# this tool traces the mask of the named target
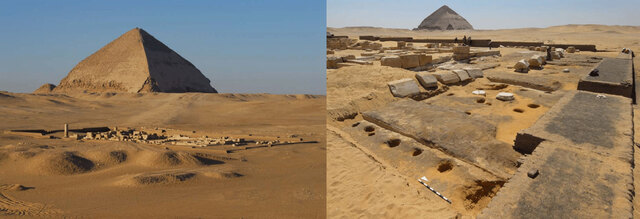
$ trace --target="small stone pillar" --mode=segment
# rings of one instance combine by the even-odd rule
[[[64,137],[67,138],[69,137],[68,132],[68,124],[65,123],[64,126]]]

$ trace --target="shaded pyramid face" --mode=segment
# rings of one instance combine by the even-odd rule
[[[142,29],[135,28],[122,35],[76,65],[54,90],[54,92],[77,92],[81,91],[96,92],[127,92],[131,93],[148,92],[203,92],[214,93],[218,92],[210,84],[210,80],[203,75],[195,66]]]
[[[464,18],[458,14],[450,8],[445,5],[440,8],[424,19],[421,23],[416,29],[421,30],[421,29],[432,30],[462,30],[473,29],[472,25]]]

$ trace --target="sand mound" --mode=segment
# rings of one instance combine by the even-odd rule
[[[208,171],[201,174],[204,176],[209,177],[217,179],[225,179],[234,178],[242,176],[241,174],[231,171]]]
[[[119,164],[125,162],[128,158],[128,152],[123,150],[115,150],[113,151],[92,151],[87,153],[87,157],[94,161],[94,162],[106,165],[114,165]]]
[[[197,176],[197,172],[183,171],[163,171],[161,172],[152,172],[144,173],[133,175],[127,175],[122,177],[122,179],[117,182],[116,181],[116,185],[125,186],[141,186],[148,185],[167,184],[171,184],[178,183],[193,179]]]
[[[48,154],[34,158],[35,162],[34,167],[36,171],[44,174],[59,175],[67,175],[78,174],[87,172],[91,171],[95,167],[94,162],[90,160],[80,156],[73,152],[65,152]]]
[[[191,166],[206,165],[219,164],[223,162],[215,160],[207,157],[202,154],[191,154],[186,152],[164,151],[145,151],[138,157],[138,163],[145,166],[154,167],[159,167],[186,166]]]
[[[0,190],[18,191],[22,191],[30,189],[32,189],[32,187],[26,187],[20,184],[0,184]]]

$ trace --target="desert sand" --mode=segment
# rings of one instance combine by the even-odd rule
[[[251,147],[213,146],[203,147],[124,141],[73,139],[63,137],[61,132],[48,135],[44,138],[2,133],[0,139],[0,215],[9,216],[81,217],[102,218],[132,217],[159,218],[171,217],[244,218],[284,217],[293,218],[325,218],[325,211],[325,96],[305,95],[179,93],[99,93],[35,94],[0,92],[0,130],[29,129],[60,130],[66,122],[71,129],[102,126],[154,131],[166,130],[166,135],[200,136],[240,138],[268,141],[298,139],[293,144],[275,144],[270,147]],[[219,148],[235,149],[226,153]]]
[[[518,175],[516,161],[509,157],[505,162],[514,164],[498,167],[480,158],[465,157],[448,150],[432,150],[433,146],[404,137],[413,137],[414,132],[401,130],[399,139],[403,139],[399,151],[415,147],[414,156],[429,156],[421,160],[410,159],[395,153],[388,142],[378,146],[377,139],[399,134],[388,130],[389,127],[424,127],[409,121],[399,121],[395,118],[405,112],[378,114],[370,113],[388,104],[409,98],[393,97],[386,82],[407,78],[415,78],[416,71],[380,65],[380,60],[374,60],[369,64],[346,63],[337,69],[327,69],[327,127],[328,131],[327,176],[328,217],[343,218],[386,216],[409,218],[446,218],[479,216],[513,174]],[[328,32],[336,36],[345,36],[358,40],[358,36],[405,37],[438,39],[471,36],[475,39],[487,39],[506,41],[535,41],[547,43],[586,44],[595,44],[598,52],[581,51],[567,55],[559,61],[546,64],[543,69],[530,70],[527,74],[515,73],[513,67],[518,60],[536,55],[547,55],[543,52],[531,51],[527,48],[491,48],[500,51],[501,55],[472,58],[470,63],[448,62],[437,64],[431,73],[450,72],[453,68],[474,67],[483,69],[484,77],[460,84],[442,86],[439,82],[436,90],[426,90],[418,84],[421,93],[426,94],[412,99],[432,106],[450,109],[467,114],[469,119],[488,124],[489,141],[499,145],[512,146],[518,132],[530,127],[547,112],[565,95],[577,89],[579,79],[584,76],[604,58],[617,56],[623,47],[640,52],[640,26],[566,25],[543,28],[532,28],[493,30],[464,30],[434,31],[363,27],[327,28]],[[500,75],[518,76],[518,74],[538,80],[545,88],[489,81],[488,77]],[[334,49],[327,56],[344,57],[353,54],[357,59],[369,49]],[[420,176],[427,176],[435,189],[451,200],[449,204],[416,181]],[[363,115],[371,117],[366,122],[387,116],[393,124],[378,123],[364,127],[369,137],[360,132]],[[494,98],[498,92],[514,93],[515,101],[501,101]],[[449,160],[458,164],[448,169],[440,171],[443,162]],[[397,47],[395,41],[379,42],[382,47]],[[471,94],[475,90],[485,90],[485,96]],[[414,47],[424,47],[426,43],[412,43]],[[484,144],[484,138],[469,145]],[[459,138],[466,133],[453,131]],[[431,54],[434,60],[444,54]],[[455,137],[441,141],[455,142]],[[636,212],[639,206],[634,198]],[[510,146],[500,150],[513,150]],[[434,124],[423,124],[428,127]]]

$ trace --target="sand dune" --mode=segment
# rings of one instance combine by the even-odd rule
[[[54,216],[59,217],[269,217],[323,218],[325,214],[325,147],[324,143],[325,97],[312,95],[167,93],[130,94],[124,93],[29,94],[0,92],[0,130],[25,129],[61,130],[64,123],[70,124],[70,128],[105,126],[128,127],[147,130],[166,129],[168,135],[180,134],[196,137],[204,136],[260,139],[265,140],[286,139],[290,136],[304,138],[306,143],[289,144],[236,150],[231,153],[224,153],[214,147],[195,147],[179,145],[159,145],[120,141],[96,140],[76,140],[61,138],[61,132],[53,133],[54,139],[0,133],[0,185],[14,185],[0,187],[0,215]]]

